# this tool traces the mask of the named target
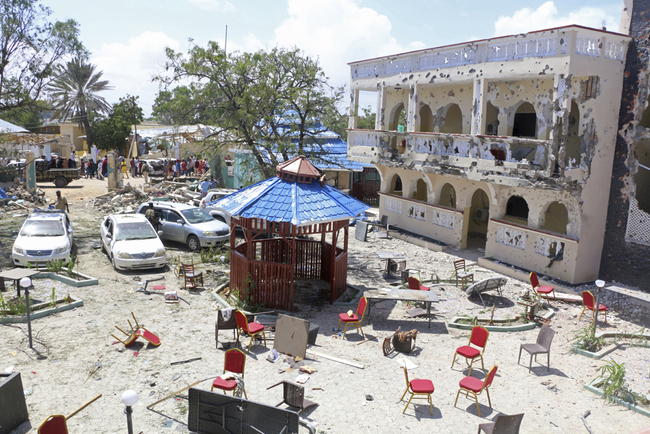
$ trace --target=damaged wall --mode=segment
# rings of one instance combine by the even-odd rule
[[[629,27],[633,39],[628,48],[618,126],[618,131],[609,199],[605,244],[601,262],[601,278],[637,286],[646,292],[650,292],[647,279],[650,268],[650,247],[636,242],[626,241],[626,231],[629,224],[630,203],[637,193],[634,175],[638,169],[635,152],[642,139],[638,126],[648,105],[648,76],[650,72],[650,0],[634,0]]]

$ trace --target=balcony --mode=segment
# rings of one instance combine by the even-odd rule
[[[350,63],[352,80],[356,79],[414,73],[428,70],[475,65],[483,63],[500,62],[530,58],[541,58],[564,57],[574,55],[605,59],[624,62],[627,45],[630,38],[624,35],[578,26],[567,26],[512,36],[500,37],[423,50]]]
[[[442,173],[444,168],[460,169],[461,171],[481,173],[489,172],[493,174],[508,176],[517,176],[552,177],[551,141],[512,137],[484,136],[438,133],[406,133],[390,131],[358,130],[350,130],[348,136],[348,155],[353,160],[371,164],[388,165],[411,164],[438,167]]]

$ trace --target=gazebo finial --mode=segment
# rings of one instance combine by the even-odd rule
[[[286,181],[311,184],[314,178],[318,178],[320,176],[320,172],[316,168],[305,156],[301,155],[279,164],[276,167],[278,177]]]

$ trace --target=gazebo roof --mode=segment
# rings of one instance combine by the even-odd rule
[[[297,175],[306,175],[314,178],[310,183],[298,182],[299,177],[289,180],[278,176],[270,178],[214,201],[210,205],[221,208],[232,216],[247,218],[258,218],[273,222],[288,222],[297,226],[353,218],[370,207],[369,206],[328,185],[322,185],[317,178],[318,173],[305,157],[297,157],[278,166],[278,172],[292,172]]]

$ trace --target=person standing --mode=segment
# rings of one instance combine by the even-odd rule
[[[150,168],[148,163],[145,163],[141,162],[141,172],[144,178],[145,185],[146,184],[150,183],[149,182],[148,176],[150,171]]]
[[[62,210],[69,212],[69,208],[68,203],[66,198],[61,195],[61,191],[57,189],[56,194],[56,196],[55,209]]]
[[[145,213],[145,216],[149,221],[155,230],[158,231],[159,224],[159,220],[154,209],[154,207],[153,202],[149,202],[149,206]]]
[[[129,177],[127,169],[126,162],[123,160],[122,159],[121,166],[121,171],[124,177],[126,177],[128,180]]]
[[[209,190],[211,186],[211,182],[206,179],[200,184],[202,192],[202,198],[206,197]]]

